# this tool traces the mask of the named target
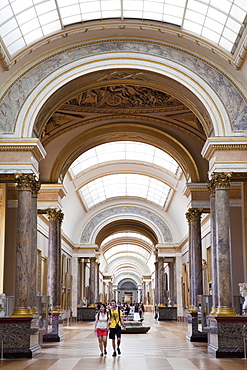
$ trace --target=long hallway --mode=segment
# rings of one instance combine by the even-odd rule
[[[94,322],[88,322],[74,323],[64,328],[65,340],[60,343],[48,343],[43,345],[41,354],[32,359],[4,360],[0,361],[0,368],[6,370],[72,370],[87,369],[94,370],[98,369],[153,370],[194,370],[198,369],[215,370],[235,370],[247,368],[247,360],[241,359],[216,359],[207,354],[207,346],[203,343],[191,343],[186,340],[186,334],[187,330],[186,326],[175,322],[158,322],[154,320],[151,313],[146,313],[144,323],[151,328],[147,334],[126,334],[122,336],[121,355],[115,358],[112,357],[112,350],[110,341],[108,339],[108,354],[103,359],[99,355],[97,339],[94,334]]]

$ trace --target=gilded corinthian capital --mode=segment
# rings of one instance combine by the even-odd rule
[[[15,177],[17,184],[17,188],[20,190],[33,190],[33,187],[37,180],[35,179],[35,175],[31,174],[16,174]]]
[[[63,219],[64,215],[60,209],[47,209],[46,211],[50,222],[51,221],[59,221],[60,225]]]
[[[194,220],[200,220],[202,212],[202,209],[191,208],[187,213],[186,211],[186,216],[187,220],[189,223]]]
[[[212,180],[214,183],[215,189],[228,189],[230,186],[230,182],[231,174],[229,173],[225,173],[221,172],[223,173],[213,173],[212,176]]]
[[[208,181],[207,185],[210,196],[214,196],[215,194],[215,183],[214,179],[212,179]]]

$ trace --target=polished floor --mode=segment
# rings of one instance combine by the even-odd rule
[[[126,334],[122,335],[122,342],[121,346],[122,354],[116,358],[112,357],[112,352],[111,343],[108,339],[108,354],[101,359],[97,341],[94,332],[94,323],[90,322],[74,323],[64,327],[65,340],[59,343],[47,343],[43,345],[41,354],[32,359],[12,360],[0,360],[0,369],[9,370],[21,370],[25,369],[30,370],[76,370],[83,369],[92,370],[101,369],[112,370],[116,369],[135,370],[220,370],[230,370],[247,369],[247,360],[243,359],[216,359],[207,354],[207,348],[206,344],[200,343],[191,343],[186,340],[186,326],[175,322],[158,322],[154,320],[151,313],[146,313],[144,323],[152,328],[147,334]]]

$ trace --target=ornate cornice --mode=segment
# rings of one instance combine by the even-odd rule
[[[44,148],[39,139],[30,138],[26,139],[20,138],[14,138],[8,139],[10,138],[2,139],[0,137],[0,152],[16,152],[20,151],[25,152],[30,152],[34,154],[38,161],[44,158],[46,154],[46,152]]]
[[[213,146],[212,144],[212,149],[215,150],[247,150],[247,144],[214,144]]]

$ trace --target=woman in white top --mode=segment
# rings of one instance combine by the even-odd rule
[[[95,330],[98,338],[99,346],[101,352],[100,356],[103,357],[103,347],[104,349],[104,355],[108,354],[107,353],[106,349],[107,343],[107,339],[109,327],[109,322],[108,313],[107,313],[105,304],[101,304],[99,312],[96,314],[95,319]]]

